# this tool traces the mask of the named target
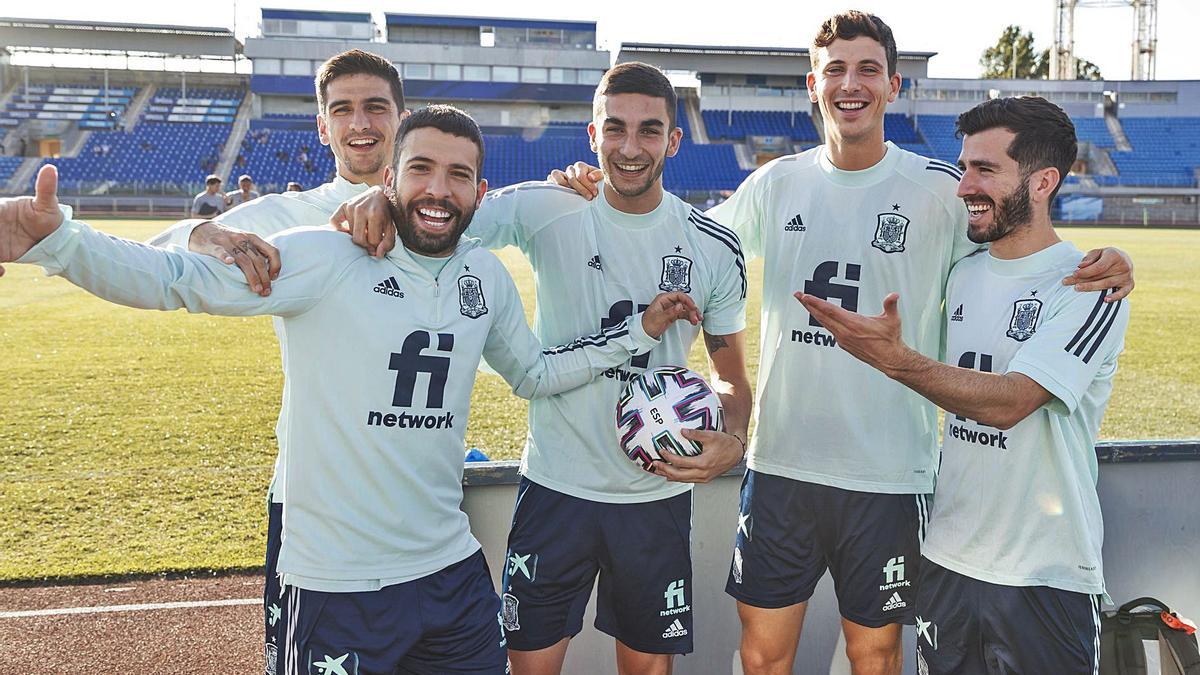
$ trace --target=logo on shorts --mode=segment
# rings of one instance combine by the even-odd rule
[[[915,616],[916,626],[916,631],[918,635],[918,641],[923,638],[934,650],[938,649],[937,637],[938,631],[936,624],[930,621],[923,620],[920,616]],[[921,648],[918,642],[918,650]]]
[[[309,675],[358,675],[359,659],[357,654],[353,652],[335,658],[327,654],[322,661],[312,660],[312,651],[308,654],[310,662]],[[347,664],[347,660],[353,658]]]
[[[743,566],[743,556],[740,548],[735,547],[733,555],[732,572],[734,583],[741,584],[743,580],[742,568]]]
[[[743,536],[747,540],[751,540],[752,538],[753,521],[751,513],[745,513],[738,516],[737,534]]]
[[[895,588],[911,586],[911,582],[905,579],[905,556],[899,556],[890,559],[883,568],[883,573],[885,577],[885,583],[879,587],[880,591],[890,590]]]
[[[894,592],[887,602],[882,606],[882,611],[886,612],[906,607],[907,603],[903,600],[898,592]]]
[[[276,675],[277,671],[277,646],[272,643],[265,643],[265,675]]]
[[[690,610],[690,605],[686,605],[685,594],[685,582],[682,578],[668,584],[664,593],[664,597],[666,602],[666,609],[660,612],[660,616],[667,616],[686,612]]]
[[[685,636],[689,633],[686,628],[684,628],[680,620],[676,619],[665,629],[662,635],[663,638],[672,638]]]
[[[520,630],[518,611],[519,600],[510,593],[503,594],[502,623],[504,630],[509,631],[516,631]]]
[[[268,616],[268,626],[274,627],[281,617],[281,607],[277,604],[273,603],[267,608]]]
[[[518,572],[527,578],[531,582],[536,579],[536,571],[538,559],[538,554],[528,554],[522,555],[516,552],[511,552],[506,562],[508,562],[507,573],[509,577],[515,576]]]
[[[921,647],[919,644],[916,651],[917,659],[917,667],[918,675],[929,675],[929,667],[922,653]]]

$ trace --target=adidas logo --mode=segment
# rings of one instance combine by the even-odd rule
[[[381,294],[398,298],[405,298],[404,292],[400,290],[399,286],[394,277],[389,277],[374,287],[374,292]]]
[[[902,600],[898,592],[894,592],[882,608],[882,611],[890,611],[906,607],[907,603]]]
[[[801,232],[806,231],[806,227],[803,223],[800,215],[798,214],[786,224],[784,228],[784,232]]]
[[[599,255],[595,255],[587,262],[588,266],[593,268],[597,270],[602,270],[602,268]]]
[[[950,320],[956,322],[963,322],[963,305],[960,304],[956,310],[953,313]]]
[[[676,619],[665,630],[662,635],[663,638],[670,638],[687,636],[688,632],[683,626],[680,620]]]

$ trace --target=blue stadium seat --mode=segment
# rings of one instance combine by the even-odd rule
[[[704,110],[702,114],[709,139],[743,140],[748,136],[785,136],[794,141],[820,143],[820,137],[810,114],[806,112],[773,111],[717,110]]]

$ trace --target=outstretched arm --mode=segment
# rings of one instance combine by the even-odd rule
[[[529,399],[554,395],[586,384],[608,369],[625,364],[631,356],[644,353],[658,344],[658,339],[675,320],[683,319],[698,324],[701,318],[695,304],[687,294],[678,292],[658,294],[644,312],[631,316],[627,320],[591,335],[583,336],[569,343],[544,349],[526,322],[519,296],[510,277],[497,304],[498,315],[491,327],[484,348],[484,358],[510,385],[517,396]]]
[[[1015,372],[1000,374],[982,372],[941,363],[925,356],[905,345],[901,338],[901,321],[897,310],[899,295],[893,292],[884,299],[883,313],[872,317],[850,312],[819,298],[796,292],[796,297],[812,315],[835,336],[838,345],[855,357],[920,394],[946,411],[1001,429],[1008,429],[1049,401],[1052,394],[1028,376]]]
[[[39,172],[34,196],[0,201],[0,260],[37,264],[106,300],[132,307],[163,310],[185,307],[190,311],[229,315],[290,314],[302,311],[318,299],[321,274],[320,267],[311,264],[302,279],[290,284],[288,293],[269,299],[252,294],[236,272],[208,257],[157,248],[100,233],[79,221],[65,220],[56,200],[57,172],[50,165]]]

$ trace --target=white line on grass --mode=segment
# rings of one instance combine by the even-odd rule
[[[0,619],[39,617],[63,615],[159,610],[172,609],[183,609],[262,604],[262,598],[246,598],[204,601],[187,601],[160,603],[62,608],[35,610],[15,611],[0,612]]]

